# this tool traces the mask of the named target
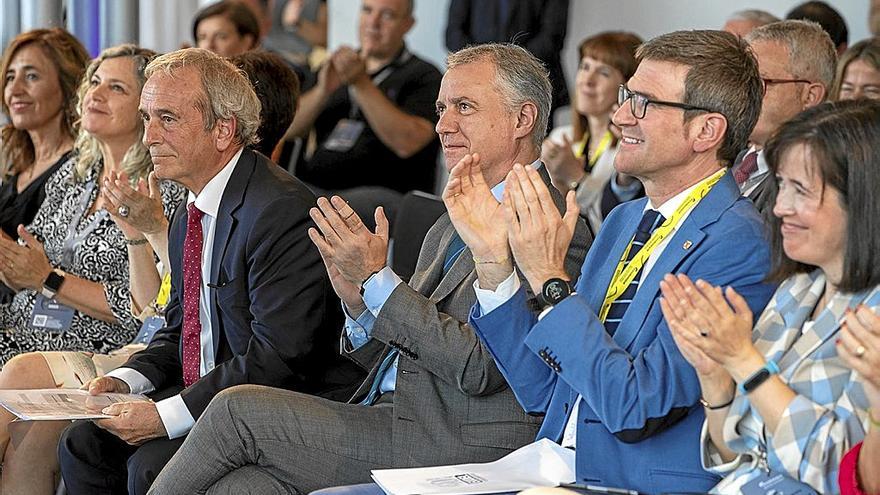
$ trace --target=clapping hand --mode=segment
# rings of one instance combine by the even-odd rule
[[[18,230],[19,237],[26,243],[22,246],[15,241],[5,238],[0,238],[0,281],[14,290],[18,291],[25,289],[40,290],[44,281],[52,270],[52,266],[47,258],[42,244],[31,234],[27,231],[23,225],[19,225]]]
[[[667,274],[660,284],[663,297],[661,308],[676,341],[685,344],[679,348],[700,373],[713,371],[712,361],[729,371],[738,364],[745,363],[759,355],[752,342],[753,315],[746,301],[731,286],[724,290],[700,279],[695,283],[685,274]]]
[[[544,282],[552,278],[570,279],[564,268],[565,258],[577,224],[579,212],[574,192],[570,191],[566,197],[566,210],[564,215],[560,214],[551,196],[548,188],[534,167],[515,164],[512,171],[507,175],[503,205],[510,246],[517,265],[524,275],[535,293],[540,293]]]
[[[389,224],[382,207],[377,208],[375,212],[376,232],[370,232],[352,208],[340,196],[334,196],[329,200],[323,197],[317,199],[317,207],[310,209],[310,216],[318,227],[308,229],[309,236],[319,250],[327,267],[335,266],[339,277],[356,287],[360,287],[366,279],[386,266],[387,261]],[[329,274],[334,277],[336,271]]]
[[[136,188],[131,186],[129,178],[125,173],[110,172],[103,182],[102,187],[102,193],[106,202],[106,208],[115,222],[128,238],[138,237],[142,234],[147,235],[152,235],[167,231],[168,222],[164,215],[163,203],[160,187],[154,171],[150,173],[147,181],[140,179]]]
[[[880,318],[870,308],[860,304],[855,310],[848,310],[844,321],[841,326],[840,335],[837,344],[837,350],[842,359],[854,370],[864,377],[866,391],[876,416],[880,411]]]

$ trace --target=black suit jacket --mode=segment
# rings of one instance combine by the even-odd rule
[[[209,283],[213,339],[216,368],[180,393],[193,418],[198,418],[216,393],[237,384],[261,384],[314,393],[328,388],[327,377],[340,361],[336,350],[340,329],[339,308],[318,252],[308,237],[307,229],[313,225],[307,212],[315,203],[315,197],[304,185],[260,154],[245,149],[237,163],[222,197],[216,221]],[[124,366],[135,370],[146,376],[158,391],[182,387],[182,249],[186,231],[187,208],[179,208],[168,231],[172,279],[172,291],[166,313],[167,327],[159,331],[146,349],[134,355]]]
[[[446,31],[446,45],[449,50],[456,51],[468,45],[491,42],[513,42],[527,49],[547,66],[553,88],[553,109],[569,104],[569,96],[560,58],[567,30],[568,0],[508,0],[509,10],[505,17],[507,21],[504,25],[498,25],[500,5],[498,1],[474,0],[451,0]]]

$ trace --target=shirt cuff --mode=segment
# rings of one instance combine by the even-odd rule
[[[371,332],[377,318],[368,310],[363,311],[363,313],[355,319],[350,315],[344,303],[342,303],[345,319],[344,328],[349,341],[352,346],[352,350],[356,350],[365,344],[371,337]]]
[[[638,179],[636,179],[630,184],[626,186],[622,186],[617,183],[617,173],[615,170],[610,180],[610,186],[611,190],[620,202],[625,202],[634,199],[640,192],[642,185]]]
[[[108,372],[105,376],[117,378],[125,382],[129,386],[131,394],[147,394],[153,392],[155,389],[154,385],[142,374],[134,369],[121,367]]]
[[[474,288],[481,315],[485,315],[502,305],[515,295],[521,285],[519,278],[514,270],[507,278],[498,285],[494,291],[480,288],[478,279],[474,281]]]
[[[402,281],[393,271],[390,267],[387,266],[373,275],[363,283],[363,299],[365,304],[374,317],[378,317],[382,308],[394,290]]]
[[[156,405],[157,411],[168,435],[169,440],[181,437],[187,434],[193,426],[195,421],[179,394],[157,402]]]
[[[701,461],[703,469],[709,472],[723,476],[731,472],[739,466],[743,461],[743,454],[739,454],[737,457],[730,461],[725,463],[722,458],[720,453],[714,445],[710,437],[708,430],[708,421],[704,420],[701,432],[700,446],[701,448]]]

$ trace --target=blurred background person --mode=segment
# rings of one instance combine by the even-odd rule
[[[568,105],[570,100],[561,61],[561,56],[567,31],[569,0],[450,0],[445,35],[446,48],[451,52],[456,52],[469,45],[493,42],[509,42],[522,46],[542,61],[548,70],[553,90],[553,95],[549,126],[552,130],[556,109]]]
[[[150,155],[141,142],[143,124],[137,111],[145,66],[155,53],[129,44],[106,49],[88,67],[77,93],[82,126],[76,141],[77,160],[65,163],[47,184],[47,198],[29,229],[19,228],[25,247],[5,240],[0,247],[0,276],[20,290],[10,304],[0,306],[0,358],[5,364],[0,372],[0,389],[79,387],[89,379],[87,369],[97,374],[123,363],[126,357],[97,355],[125,346],[134,336],[139,324],[131,314],[128,267],[128,252],[143,248],[147,240],[121,231],[111,218],[103,187],[111,178],[137,181],[146,177],[152,167]],[[59,469],[55,453],[58,437],[66,422],[39,423],[16,429],[8,427],[13,415],[0,411],[0,449],[4,454],[2,477],[4,493],[53,493]],[[172,182],[161,183],[163,215],[168,218],[184,196],[184,190]],[[114,209],[113,215],[125,217],[131,213],[120,207]],[[45,301],[55,299],[60,309],[52,310]],[[146,259],[155,264],[151,250]],[[43,326],[35,324],[40,319],[46,320]]]
[[[841,463],[839,474],[840,494],[846,495],[880,494],[880,316],[861,305],[849,314],[842,324],[837,349],[842,359],[864,378],[864,387],[870,406],[868,413],[868,432],[863,442],[856,445],[844,457]]]
[[[260,44],[260,28],[257,18],[249,7],[244,4],[234,0],[222,0],[205,7],[196,13],[193,22],[193,37],[196,47],[207,49],[224,57],[231,57],[255,48]]]
[[[731,288],[724,289],[670,274],[661,282],[661,306],[679,350],[698,372],[706,418],[700,450],[705,469],[725,477],[711,493],[765,493],[758,485],[779,474],[777,490],[787,493],[812,493],[803,484],[820,493],[837,492],[837,470],[844,453],[863,437],[868,405],[861,375],[850,370],[835,347],[842,321],[850,321],[853,309],[865,305],[875,312],[880,306],[880,198],[874,193],[880,178],[880,153],[875,146],[880,138],[880,103],[850,102],[827,103],[808,109],[781,126],[767,146],[768,163],[777,180],[772,182],[773,218],[769,221],[773,262],[772,279],[782,282],[752,330],[752,314],[742,298]]]
[[[777,17],[770,13],[762,10],[754,9],[749,9],[736,12],[728,18],[721,29],[743,38],[754,29],[764,25],[779,21]]]
[[[642,41],[636,34],[625,32],[606,32],[584,39],[579,48],[580,57],[571,108],[572,112],[571,125],[556,128],[543,143],[541,159],[548,169],[554,184],[563,194],[572,189],[576,191],[580,214],[588,220],[593,232],[597,232],[603,218],[600,207],[601,194],[614,169],[613,163],[617,150],[618,138],[611,130],[611,116],[617,105],[619,86],[627,82],[637,67],[635,50]]]
[[[849,48],[838,60],[835,82],[832,92],[832,100],[841,100],[863,98],[880,99],[880,38],[875,37],[860,41]]]
[[[48,179],[66,161],[71,159],[76,130],[76,90],[89,59],[86,49],[68,32],[58,28],[32,30],[19,35],[10,42],[3,54],[2,69],[4,77],[0,85],[3,95],[2,112],[9,116],[11,122],[0,131],[0,237],[18,239],[17,226],[30,224],[45,198],[45,185]],[[0,304],[9,302],[16,292],[0,283]]]
[[[809,1],[801,4],[792,9],[785,17],[789,20],[806,20],[818,23],[829,35],[836,49],[839,56],[848,48],[849,32],[845,21],[838,11],[825,2],[821,1]]]
[[[304,90],[310,89],[314,82],[314,75],[327,56],[328,17],[326,0],[275,0],[273,8],[272,27],[263,40],[264,47],[279,54],[289,63],[308,69],[309,77],[302,80]]]

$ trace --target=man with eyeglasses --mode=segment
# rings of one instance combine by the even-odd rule
[[[802,111],[825,101],[834,79],[837,56],[832,40],[819,24],[807,21],[787,20],[765,25],[755,29],[745,37],[757,59],[764,89],[761,114],[749,139],[749,146],[741,151],[734,163],[732,172],[743,194],[753,200],[760,212],[773,207],[769,202],[770,191],[769,170],[762,153],[764,145],[780,126]]]
[[[619,88],[619,108],[612,118],[622,134],[614,168],[641,180],[648,199],[624,203],[608,216],[589,252],[576,287],[572,288],[560,262],[574,226],[576,204],[570,194],[565,214],[542,208],[548,192],[531,166],[516,166],[508,177],[504,203],[507,222],[499,226],[477,221],[466,222],[450,213],[453,223],[474,252],[504,252],[499,245],[490,250],[478,245],[508,243],[512,261],[498,257],[478,268],[477,301],[470,320],[527,413],[546,415],[539,435],[576,450],[577,484],[623,487],[649,493],[672,492],[705,492],[719,479],[702,468],[700,438],[704,409],[724,409],[726,398],[701,398],[697,374],[681,354],[661,313],[659,282],[669,273],[680,273],[719,286],[733,286],[757,316],[770,298],[774,286],[763,282],[769,267],[769,251],[759,216],[751,202],[742,197],[728,167],[747,140],[760,111],[761,85],[757,63],[743,40],[721,31],[682,31],[659,36],[638,48],[639,67],[626,86]],[[511,263],[515,263],[544,307],[533,313],[527,306],[526,288],[521,285]]]

